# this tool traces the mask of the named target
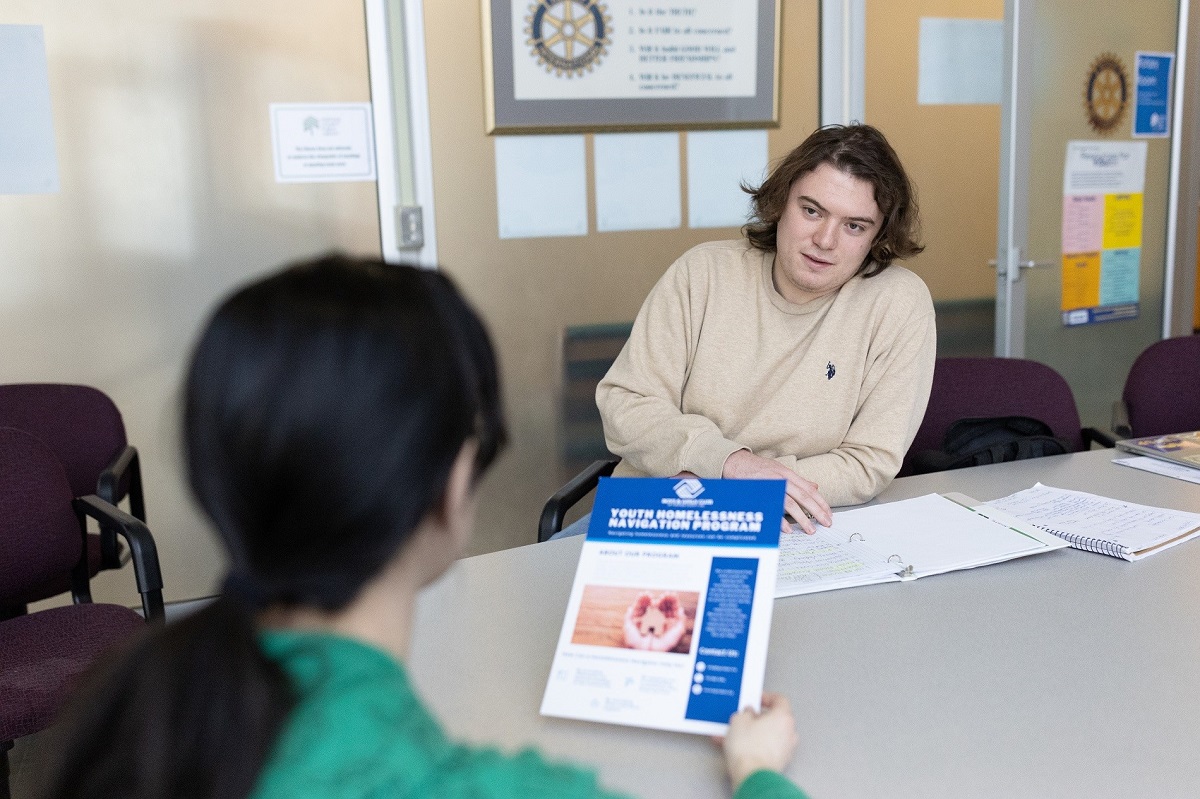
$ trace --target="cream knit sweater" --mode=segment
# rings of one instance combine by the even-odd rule
[[[930,390],[936,348],[933,306],[927,288],[917,275],[895,264],[872,278],[854,277],[836,292],[800,305],[790,304],[774,289],[771,274],[774,257],[739,241],[705,243],[682,255],[656,284],[640,310],[628,342],[596,391],[608,448],[623,459],[616,475],[671,476],[686,470],[706,478],[720,477],[726,457],[741,448],[777,460],[817,485],[831,506],[861,503],[877,495],[895,475],[923,417]]]

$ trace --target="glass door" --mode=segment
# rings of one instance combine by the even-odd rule
[[[1169,195],[1170,137],[1135,136],[1135,88],[1139,72],[1139,54],[1175,53],[1179,4],[1174,0],[1080,4],[1030,0],[1006,0],[1006,88],[1003,100],[997,265],[996,354],[1043,361],[1064,375],[1072,387],[1084,424],[1108,429],[1112,401],[1119,396],[1128,369],[1141,350],[1161,337]]]

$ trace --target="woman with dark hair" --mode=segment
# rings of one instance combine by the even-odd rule
[[[70,710],[48,797],[218,798],[320,796],[588,797],[605,795],[588,771],[547,763],[531,750],[512,757],[451,743],[416,697],[404,669],[417,593],[445,571],[462,551],[473,525],[476,483],[505,442],[495,359],[484,326],[447,278],[435,272],[333,256],[287,269],[238,291],[220,306],[198,342],[187,377],[184,434],[190,483],[229,553],[230,569],[222,599],[176,624],[148,632],[89,679]],[[737,796],[802,796],[780,773],[795,747],[794,724],[785,699],[767,696],[762,714],[743,711],[732,718],[724,754]]]

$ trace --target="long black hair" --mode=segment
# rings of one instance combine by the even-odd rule
[[[90,677],[67,714],[66,733],[47,796],[228,799],[248,795],[295,700],[285,674],[257,645],[254,615],[268,605],[343,609],[399,550],[443,496],[452,466],[468,439],[477,441],[476,474],[486,469],[506,441],[494,354],[482,322],[443,274],[334,255],[288,268],[234,293],[214,314],[195,349],[186,382],[184,438],[190,484],[229,552],[230,569],[225,596],[192,616],[143,636]]]

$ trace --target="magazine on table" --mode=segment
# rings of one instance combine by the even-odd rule
[[[1200,469],[1200,431],[1190,431],[1176,434],[1122,440],[1116,442],[1116,448],[1125,452],[1154,458],[1195,469]]]

